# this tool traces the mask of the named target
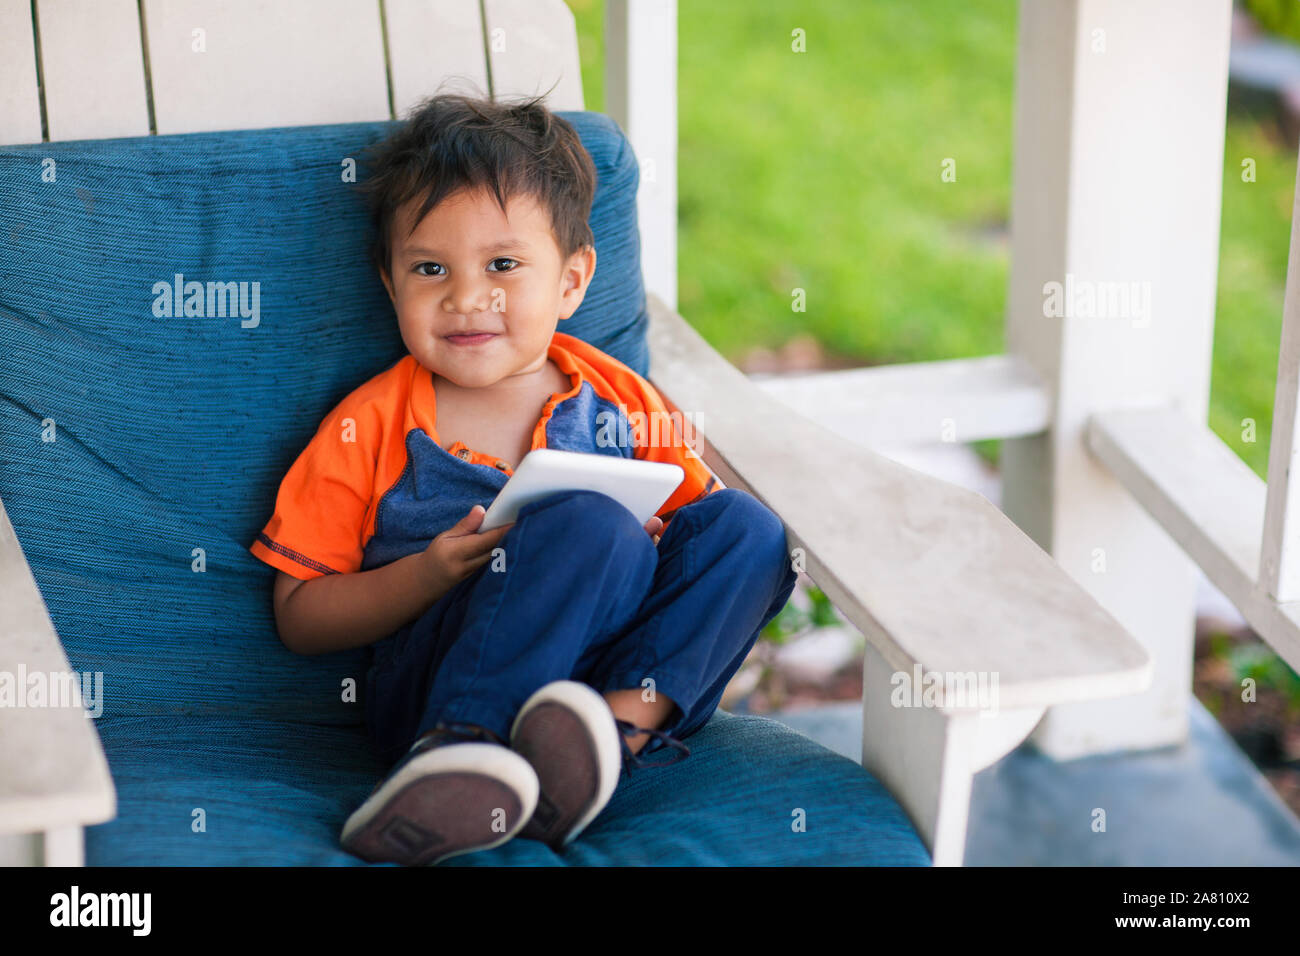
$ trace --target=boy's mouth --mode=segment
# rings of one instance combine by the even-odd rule
[[[453,344],[462,345],[474,345],[484,343],[496,337],[496,333],[486,332],[468,333],[454,334],[445,336],[446,340]]]

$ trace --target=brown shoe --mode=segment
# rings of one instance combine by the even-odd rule
[[[442,724],[420,736],[405,755],[347,821],[340,837],[344,849],[370,862],[395,862],[407,865],[430,865],[454,856],[501,845],[516,835],[531,817],[537,802],[538,780],[531,766],[493,733],[475,724]]]
[[[524,838],[542,841],[558,852],[586,828],[605,807],[616,788],[622,768],[621,742],[613,715],[603,696],[584,683],[566,680],[550,682],[530,696],[517,715],[511,729],[510,746],[532,766],[540,783],[537,804],[530,821],[519,834]]]

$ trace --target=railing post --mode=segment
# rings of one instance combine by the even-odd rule
[[[1031,362],[1047,384],[1055,409],[1046,434],[1003,442],[1004,510],[1149,649],[1156,668],[1152,689],[1143,695],[1051,708],[1032,739],[1055,758],[1172,744],[1186,739],[1194,630],[1195,580],[1193,564],[1084,446],[1087,421],[1094,412],[1135,405],[1174,402],[1191,421],[1207,420],[1217,270],[1231,0],[1021,0],[1020,14],[1007,351]]]
[[[641,166],[638,205],[643,271],[647,291],[656,293],[673,309],[677,309],[677,0],[606,0],[605,29],[606,67],[605,111],[618,123],[631,142]]]
[[[1300,391],[1300,178],[1298,174],[1292,218],[1285,300],[1272,426],[1264,526],[1260,560],[1259,583],[1268,594],[1279,602],[1300,601],[1300,459],[1300,419],[1297,415],[1298,395]]]

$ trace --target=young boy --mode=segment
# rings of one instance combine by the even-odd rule
[[[364,187],[376,225],[374,258],[410,354],[351,393],[329,414],[281,483],[274,514],[249,550],[279,571],[273,593],[278,632],[286,648],[305,655],[369,646],[365,699],[367,730],[383,758],[398,762],[345,824],[341,844],[366,860],[423,864],[494,846],[520,834],[560,849],[586,827],[607,803],[624,769],[650,765],[637,755],[667,746],[690,755],[682,741],[705,724],[762,628],[783,608],[795,584],[781,521],[752,495],[719,484],[674,428],[641,435],[630,421],[668,422],[666,403],[649,382],[612,356],[556,329],[582,302],[597,265],[589,219],[597,173],[575,130],[536,100],[511,106],[446,94],[425,101],[375,153]],[[553,448],[679,463],[684,482],[645,526],[613,498],[593,492],[563,492],[525,506],[513,524],[479,534],[485,509],[530,449]]]

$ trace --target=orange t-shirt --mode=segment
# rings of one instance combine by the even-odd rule
[[[459,440],[444,450],[437,438],[435,392],[431,373],[409,354],[350,393],[327,416],[281,482],[272,516],[249,550],[260,560],[298,579],[368,570],[425,549],[432,539],[458,522],[476,504],[489,505],[514,471],[507,463],[467,447]],[[673,463],[683,467],[685,478],[656,514],[667,523],[677,509],[723,487],[687,442],[695,434],[680,414],[671,415],[663,398],[649,382],[626,365],[579,338],[556,331],[547,355],[571,380],[570,390],[550,396],[534,429],[531,449],[551,448]]]

